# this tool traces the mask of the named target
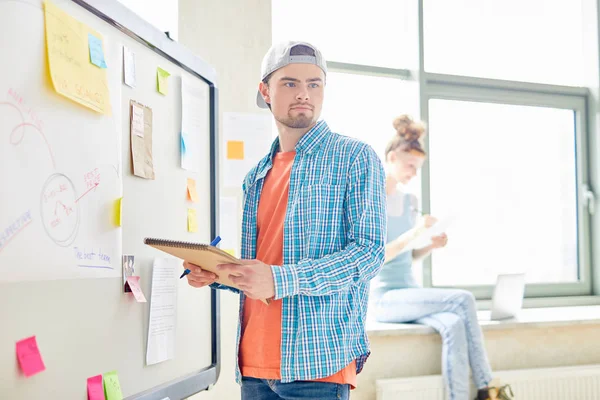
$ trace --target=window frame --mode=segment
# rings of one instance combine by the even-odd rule
[[[590,214],[587,206],[585,192],[590,186],[589,180],[588,141],[589,134],[587,109],[590,95],[588,89],[581,88],[467,77],[428,73],[424,73],[423,85],[421,87],[421,118],[427,123],[429,119],[429,101],[438,99],[497,104],[544,107],[573,110],[575,123],[576,167],[578,251],[579,281],[558,283],[532,283],[526,285],[525,297],[573,296],[592,295],[591,239],[590,234]],[[459,288],[471,291],[477,299],[491,299],[494,285],[460,286],[434,286],[432,280],[434,259],[429,257],[423,261],[423,287],[438,287]],[[422,188],[421,199],[424,212],[430,212],[430,165],[427,159],[422,168]],[[428,135],[425,144],[427,151],[429,146]]]

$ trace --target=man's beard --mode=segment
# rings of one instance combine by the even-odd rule
[[[293,117],[289,114],[285,117],[275,117],[276,120],[282,124],[290,128],[298,129],[302,129],[307,128],[313,125],[315,121],[313,118],[309,118],[306,114],[301,113],[297,116]]]

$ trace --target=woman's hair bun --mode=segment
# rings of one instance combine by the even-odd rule
[[[422,123],[414,121],[409,115],[404,114],[394,119],[393,124],[398,136],[402,138],[406,142],[411,142],[418,141],[425,133],[425,127]]]

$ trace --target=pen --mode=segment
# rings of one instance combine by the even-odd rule
[[[221,237],[219,236],[217,236],[210,244],[210,246],[215,246],[221,241]],[[181,279],[192,271],[188,270],[190,269],[185,269],[185,270],[180,277],[180,279]]]

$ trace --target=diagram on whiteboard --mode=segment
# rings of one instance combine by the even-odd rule
[[[49,89],[43,73],[14,85],[9,74],[0,76],[0,220],[0,281],[20,281],[112,277],[121,276],[121,228],[114,225],[114,203],[122,194],[122,182],[120,174],[120,114],[118,110],[111,115],[98,114],[61,97]],[[34,45],[19,50],[22,54],[6,55],[15,65],[10,68],[27,68],[23,60],[39,60],[40,67],[44,62],[43,53]],[[111,104],[120,104],[119,76],[109,76]],[[111,53],[107,50],[107,58],[110,62]]]

